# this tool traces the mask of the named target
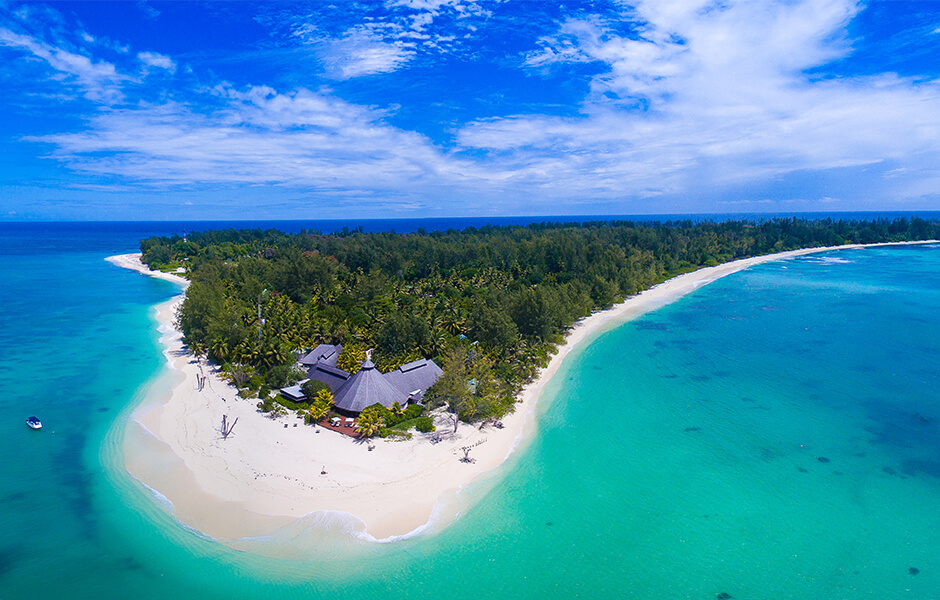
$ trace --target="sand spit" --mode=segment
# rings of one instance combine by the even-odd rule
[[[530,440],[537,426],[534,411],[546,385],[573,349],[618,325],[670,303],[709,282],[758,264],[824,251],[867,247],[855,245],[800,250],[739,260],[677,276],[615,306],[578,321],[569,332],[564,344],[535,381],[523,389],[516,411],[502,420],[502,429],[461,424],[453,434],[453,426],[442,419],[436,424],[443,441],[432,443],[432,434],[417,434],[408,442],[373,440],[374,447],[328,430],[307,426],[295,415],[273,420],[256,410],[257,399],[240,399],[232,386],[220,379],[214,366],[188,355],[172,320],[183,295],[156,306],[156,318],[169,367],[164,383],[157,382],[127,422],[124,445],[126,467],[133,476],[171,501],[176,517],[190,527],[237,547],[240,539],[273,534],[298,522],[346,518],[353,534],[367,540],[389,541],[447,526],[460,510],[457,494],[461,488],[502,464],[523,442]],[[108,258],[116,265],[186,285],[182,277],[150,271],[134,254]],[[231,437],[223,440],[219,431],[223,415],[238,422]],[[472,445],[473,463],[460,462],[463,447]],[[203,390],[198,391],[197,376],[208,377]]]

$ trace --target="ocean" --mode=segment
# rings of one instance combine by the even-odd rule
[[[352,541],[336,523],[311,532],[291,531],[292,539],[254,541],[267,550],[305,538],[306,553],[293,561],[234,551],[178,524],[158,497],[125,474],[121,452],[123,423],[150,385],[160,385],[164,362],[152,323],[151,307],[179,292],[175,285],[114,267],[104,257],[135,250],[142,236],[198,230],[198,224],[34,224],[0,224],[0,456],[0,599],[89,598],[468,598],[532,598],[745,599],[940,598],[940,369],[940,247],[914,246],[838,251],[767,263],[716,281],[657,311],[608,332],[573,352],[546,389],[537,433],[494,477],[465,491],[463,514],[439,534],[384,545]],[[31,414],[43,419],[43,431],[31,431],[23,421]],[[429,229],[467,226],[412,224]]]

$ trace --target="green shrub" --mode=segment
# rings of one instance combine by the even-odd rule
[[[417,404],[410,404],[407,408],[403,416],[403,420],[409,420],[414,419],[421,416],[425,411],[424,407]]]
[[[397,441],[404,441],[412,439],[412,434],[401,430],[388,428],[381,428],[378,432],[378,436],[383,439],[389,439]]]
[[[300,369],[295,366],[287,365],[279,365],[271,369],[266,376],[266,383],[272,388],[281,388],[293,385],[305,377],[305,373]]]
[[[303,411],[307,410],[308,406],[306,403],[300,403],[291,401],[281,394],[279,394],[275,397],[274,401],[287,409],[294,411]]]
[[[434,431],[436,429],[433,423],[433,419],[428,416],[424,416],[416,419],[415,428],[418,432],[427,433]]]
[[[313,401],[321,390],[325,390],[330,391],[330,387],[326,384],[320,381],[314,380],[309,380],[301,386],[301,389],[308,401]]]

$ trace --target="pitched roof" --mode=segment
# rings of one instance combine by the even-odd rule
[[[444,373],[432,360],[421,359],[404,365],[385,374],[385,379],[412,400],[420,400],[423,396],[425,391]]]
[[[309,368],[307,374],[309,379],[320,381],[328,385],[334,394],[346,383],[351,375],[347,372],[321,361]]]
[[[375,367],[371,361],[367,359],[360,370],[349,378],[343,386],[334,392],[334,405],[339,409],[351,412],[360,412],[367,407],[378,402],[389,409],[396,401],[403,405],[407,403],[408,395],[389,383],[386,379]]]
[[[290,400],[297,402],[305,402],[306,398],[301,388],[304,383],[309,380],[302,380],[295,385],[279,389],[281,393]]]
[[[335,367],[337,363],[338,356],[342,350],[342,345],[338,345],[320,344],[312,351],[300,359],[301,365],[308,366],[314,365],[322,361],[330,366]]]

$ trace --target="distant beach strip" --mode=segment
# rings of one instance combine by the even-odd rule
[[[535,409],[544,389],[570,352],[606,331],[674,301],[708,283],[758,264],[827,251],[906,243],[811,248],[739,260],[677,276],[615,306],[578,321],[538,378],[522,390],[515,412],[502,419],[503,429],[460,424],[457,432],[432,443],[431,436],[417,436],[408,442],[376,440],[374,452],[366,444],[324,429],[307,426],[295,415],[273,420],[258,411],[253,400],[238,398],[235,388],[219,378],[215,367],[188,354],[172,322],[183,295],[156,306],[156,318],[172,385],[154,385],[127,422],[124,439],[125,466],[132,476],[170,501],[175,518],[186,525],[237,548],[241,539],[272,534],[299,521],[346,520],[351,535],[367,541],[388,541],[439,530],[451,522],[462,509],[457,494],[470,483],[495,474],[510,455],[531,440],[537,428]],[[152,271],[140,262],[139,253],[108,257],[114,265],[171,281],[185,289],[188,280],[177,275]],[[224,415],[228,422],[239,420],[233,435],[224,440],[218,431]],[[465,447],[472,447],[473,463],[460,462]],[[910,244],[938,243],[934,239]]]

